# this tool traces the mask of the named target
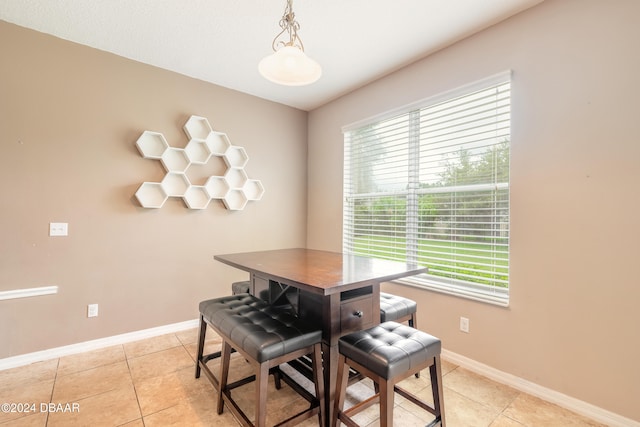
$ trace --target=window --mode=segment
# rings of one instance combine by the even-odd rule
[[[509,162],[510,140],[510,73],[504,73],[453,92],[413,105],[367,122],[344,128],[345,143],[343,227],[343,251],[350,253],[400,261],[428,267],[430,273],[403,279],[405,283],[503,305],[508,305],[509,269]]]

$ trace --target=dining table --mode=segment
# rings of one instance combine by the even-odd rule
[[[297,316],[316,322],[322,330],[322,350],[326,421],[328,426],[333,416],[339,355],[338,342],[340,337],[346,334],[371,327],[380,323],[380,283],[427,272],[427,268],[412,264],[338,252],[301,248],[282,249],[214,255],[214,259],[229,266],[248,272],[250,276],[250,291],[253,295],[260,296],[274,303],[286,296],[293,307]]]

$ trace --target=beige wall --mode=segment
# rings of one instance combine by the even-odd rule
[[[248,276],[213,260],[213,254],[285,247],[306,246],[306,113],[25,29],[0,21],[0,218],[0,291],[49,285],[59,285],[58,295],[0,301],[0,358],[66,345],[196,318],[199,300],[230,293],[230,283]],[[261,180],[266,190],[262,201],[249,202],[243,211],[227,211],[219,200],[200,212],[187,209],[181,199],[171,199],[159,210],[141,208],[133,196],[142,181],[159,181],[164,173],[159,161],[143,159],[134,144],[144,129],[162,132],[172,146],[183,147],[188,140],[181,127],[192,114],[207,117],[214,129],[227,133],[232,143],[245,148],[250,160],[245,168],[250,178]],[[69,237],[48,238],[48,222],[69,222]],[[217,161],[190,171],[194,179],[223,171],[220,157]],[[88,303],[99,303],[100,316],[90,319],[85,316]]]
[[[386,289],[418,300],[420,325],[441,338],[446,349],[631,419],[640,420],[640,394],[639,283],[637,265],[640,258],[638,215],[640,200],[638,89],[640,70],[639,27],[640,2],[633,0],[547,0],[542,4],[316,110],[309,115],[309,164],[308,247],[340,251],[343,142],[340,127],[511,68],[512,72],[511,247],[511,305],[507,309],[394,284]],[[458,331],[460,316],[470,317],[471,333],[465,334]]]

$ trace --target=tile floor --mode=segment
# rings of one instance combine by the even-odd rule
[[[197,331],[189,330],[11,369],[0,371],[0,403],[15,403],[14,411],[22,408],[22,412],[7,412],[5,406],[0,413],[0,426],[126,426],[130,427],[177,426],[239,426],[228,410],[221,415],[216,414],[214,390],[204,375],[198,380],[194,379],[194,365]],[[564,409],[490,380],[445,361],[443,365],[443,376],[446,420],[449,427],[598,426],[602,425]],[[282,419],[286,413],[294,414],[307,403],[286,385],[276,391],[271,378],[268,405],[268,424],[272,425]],[[394,413],[396,425],[404,427],[423,426],[432,419],[430,415],[397,395]],[[427,369],[418,380],[413,376],[403,382],[403,386],[430,401],[429,373]],[[349,387],[347,407],[356,399],[373,394],[373,384],[366,380]],[[250,416],[253,385],[249,384],[234,391],[235,398]],[[378,407],[372,406],[355,417],[362,426],[378,427]],[[248,364],[236,356],[231,372],[238,378],[245,376]],[[207,353],[219,348],[220,340],[214,335],[207,338]],[[304,427],[317,426],[317,417],[300,424]]]

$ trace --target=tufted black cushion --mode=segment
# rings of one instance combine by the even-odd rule
[[[235,295],[246,293],[249,293],[251,284],[250,281],[242,281],[240,282],[236,282],[232,283],[232,294]]]
[[[360,331],[341,337],[339,343],[339,351],[347,357],[368,368],[378,375],[387,379],[397,376],[440,354],[441,350],[441,341],[437,338],[411,327],[394,322],[386,322],[364,331]]]
[[[380,295],[380,322],[394,321],[411,314],[417,312],[417,303],[414,301],[403,297],[381,292]]]
[[[199,309],[205,320],[230,338],[232,347],[238,346],[246,351],[252,358],[261,363],[302,348],[315,344],[321,340],[321,331],[318,327],[271,306],[262,300],[248,294],[240,294],[200,302]]]

